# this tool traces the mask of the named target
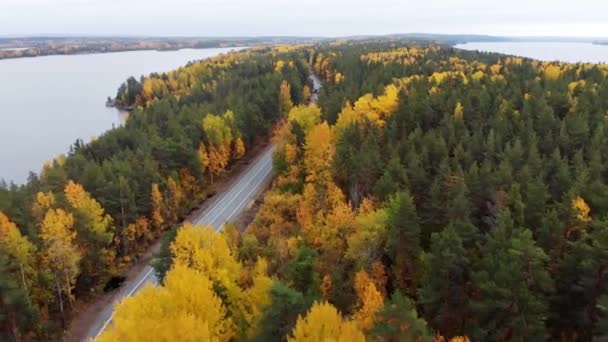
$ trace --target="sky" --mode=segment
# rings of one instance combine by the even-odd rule
[[[250,36],[273,35],[322,36],[330,37],[369,34],[375,35],[410,32],[524,36],[608,37],[608,1],[604,0],[362,0],[181,0],[0,0],[0,36],[51,34],[88,35],[202,36]]]

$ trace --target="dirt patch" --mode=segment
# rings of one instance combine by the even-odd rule
[[[105,308],[113,303],[120,291],[120,287],[109,292],[87,300],[77,300],[71,313],[71,322],[68,329],[65,334],[64,341],[69,342],[79,342],[84,340],[88,331],[93,323]],[[207,191],[203,196],[202,202],[191,211],[184,220],[184,222],[190,222],[197,217],[212,204],[216,194],[221,193],[228,187],[240,178],[240,176],[251,163],[255,159],[269,146],[269,139],[264,139],[254,145],[244,158],[235,163],[222,178],[217,180]],[[127,278],[123,285],[134,280],[137,275],[148,265],[153,257],[160,249],[160,237],[137,260],[123,272],[119,276]],[[251,215],[251,221],[255,216],[255,212],[251,213],[253,206],[240,217]],[[243,219],[238,218],[239,226]],[[260,196],[254,201],[257,203]]]

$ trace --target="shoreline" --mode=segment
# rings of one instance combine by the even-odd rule
[[[17,51],[21,52],[29,50],[0,50],[0,61],[4,60],[31,59],[40,57],[61,56],[73,56],[86,55],[105,54],[129,52],[144,51],[171,52],[185,50],[199,50],[223,48],[247,48],[257,46],[263,46],[263,44],[257,44],[247,45],[237,44],[235,45],[223,45],[200,47],[184,47],[168,49],[150,48],[137,48],[117,50],[107,51],[98,50],[86,51],[81,51],[70,53],[62,53],[58,52],[52,53],[45,53],[34,55],[8,56],[2,56],[2,51]]]

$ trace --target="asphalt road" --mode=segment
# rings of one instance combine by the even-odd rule
[[[191,220],[193,224],[211,225],[216,231],[220,230],[225,223],[235,220],[265,187],[272,178],[272,154],[275,146],[271,146],[262,152],[234,182],[222,193],[215,195],[210,206],[197,217]],[[158,285],[158,280],[152,267],[146,266],[134,279],[124,283],[116,300],[102,311],[89,331],[85,340],[99,336],[112,322],[114,306],[124,298],[135,294],[147,284]]]

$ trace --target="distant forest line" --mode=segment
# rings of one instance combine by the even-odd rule
[[[522,37],[458,34],[406,33],[408,34],[366,35],[339,37],[290,36],[227,37],[166,37],[106,36],[35,36],[13,37],[0,37],[0,59],[46,56],[51,55],[64,55],[119,52],[143,50],[155,50],[164,51],[184,49],[196,49],[247,46],[267,46],[279,44],[308,44],[334,42],[347,40],[364,42],[369,41],[397,41],[405,39],[422,42],[423,41],[441,43],[452,45],[464,43],[479,42],[582,42],[603,45],[608,44],[608,38],[568,37],[544,37],[538,36]]]

